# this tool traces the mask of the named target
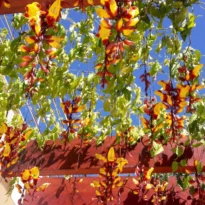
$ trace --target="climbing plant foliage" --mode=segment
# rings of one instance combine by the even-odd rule
[[[164,152],[164,147],[170,144],[176,156],[172,163],[173,174],[182,167],[187,166],[187,158],[179,158],[186,155],[187,150],[205,146],[204,135],[205,110],[203,93],[205,88],[203,78],[204,66],[201,62],[201,52],[191,47],[191,36],[192,30],[196,25],[194,7],[201,5],[198,0],[175,1],[169,0],[101,0],[97,6],[93,0],[83,1],[75,1],[74,6],[79,8],[65,10],[61,9],[69,2],[57,0],[45,7],[36,2],[26,5],[24,14],[14,14],[11,25],[14,30],[13,34],[5,28],[0,29],[0,123],[1,148],[0,155],[2,176],[6,173],[10,166],[17,164],[21,153],[26,147],[29,140],[36,140],[41,149],[48,140],[61,139],[63,143],[70,143],[78,137],[85,146],[94,140],[97,146],[101,145],[107,137],[116,136],[116,144],[120,144],[126,150],[133,149],[139,143],[143,143],[152,158]],[[90,184],[95,189],[98,202],[102,204],[115,200],[112,194],[113,189],[125,187],[126,183],[121,180],[119,175],[128,163],[125,156],[116,156],[114,145],[105,155],[96,154],[96,159],[103,161],[99,174],[103,178]],[[151,200],[153,204],[161,204],[167,201],[166,194],[167,181],[160,178],[152,173],[154,168],[146,170],[140,163],[136,171],[136,177],[132,177],[135,188],[131,190],[133,194],[139,195],[143,200],[147,201],[147,193],[150,189],[155,192]],[[202,163],[196,159],[193,170],[186,170],[186,175],[177,175],[178,185],[184,189],[190,189],[190,197],[199,196],[199,200],[203,205],[205,198],[205,191],[204,176],[202,172]],[[24,186],[16,185],[22,196],[18,203],[22,205],[25,192],[29,194],[40,191],[44,191],[49,184],[44,184],[38,187],[37,182],[40,175],[38,166],[21,171],[21,180]],[[0,1],[1,6],[10,7],[9,1]],[[82,21],[75,20],[77,15],[82,16]],[[9,118],[9,112],[14,112],[13,119]]]

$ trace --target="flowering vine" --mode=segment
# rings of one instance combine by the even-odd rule
[[[47,11],[41,10],[41,6],[39,3],[35,2],[26,6],[26,11],[25,16],[28,20],[32,32],[27,33],[24,39],[25,39],[26,44],[20,46],[19,49],[23,54],[22,58],[22,62],[20,63],[20,67],[25,68],[30,68],[24,75],[24,80],[27,85],[26,92],[28,97],[32,97],[34,93],[38,91],[37,84],[43,81],[44,78],[37,77],[39,68],[46,76],[50,72],[50,68],[52,67],[54,59],[56,58],[56,54],[58,50],[61,46],[61,42],[64,40],[64,36],[60,36],[58,33],[58,29],[56,26],[56,22],[58,22],[60,14],[60,1],[55,1]],[[52,30],[55,30],[55,35],[54,33]]]
[[[16,187],[18,191],[21,195],[20,199],[18,201],[18,205],[23,205],[25,201],[24,198],[26,194],[31,196],[33,197],[36,191],[37,192],[42,191],[42,192],[51,184],[49,183],[45,183],[39,186],[37,186],[38,181],[40,174],[39,168],[35,166],[36,167],[34,167],[30,169],[26,169],[21,172],[21,180],[23,184],[23,186],[18,183],[17,185],[16,183]]]
[[[126,46],[131,46],[135,44],[131,41],[126,38],[134,32],[136,24],[138,23],[139,19],[137,16],[139,14],[139,10],[136,6],[132,6],[130,1],[104,0],[100,3],[104,8],[100,7],[96,8],[96,13],[101,19],[100,24],[97,35],[101,40],[105,48],[105,57],[104,62],[99,63],[94,67],[101,70],[97,72],[97,75],[101,77],[101,83],[103,88],[107,82],[107,77],[112,77],[115,75],[108,70],[111,65],[116,65],[122,58]],[[112,36],[114,32],[115,36]]]
[[[31,133],[32,135],[33,130],[28,128],[26,124],[24,124],[20,127],[17,128],[17,127],[10,126],[5,123],[2,123],[0,126],[0,140],[1,138],[0,147],[1,148],[0,153],[1,169],[2,175],[6,170],[6,169],[13,165],[17,163],[19,159],[19,152],[26,148],[26,142],[30,137]]]
[[[154,169],[153,167],[146,171],[145,171],[143,166],[141,167],[137,167],[136,170],[136,178],[133,178],[133,182],[136,186],[136,188],[132,190],[134,194],[138,195],[145,201],[149,200],[148,199],[147,195],[149,191],[154,191],[154,193],[152,196],[151,202],[155,205],[160,205],[161,203],[162,202],[166,200],[166,191],[165,191],[168,184],[168,182],[163,181],[162,183],[159,179],[155,178],[152,177],[152,173]]]
[[[96,158],[104,162],[104,164],[102,168],[100,168],[99,172],[99,176],[103,178],[102,180],[98,181],[93,181],[93,183],[91,183],[91,186],[97,188],[96,193],[97,198],[101,201],[99,202],[105,202],[112,201],[114,200],[113,195],[113,189],[115,189],[117,187],[122,187],[123,185],[123,181],[121,181],[121,179],[119,175],[123,170],[123,167],[128,163],[127,160],[121,157],[116,159],[114,147],[111,147],[108,152],[107,154],[107,158],[100,154],[96,154]]]

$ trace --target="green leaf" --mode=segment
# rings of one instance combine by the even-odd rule
[[[172,161],[172,171],[175,172],[178,170],[178,162],[174,161],[173,163]]]
[[[159,144],[154,141],[153,142],[151,152],[152,157],[156,156],[157,155],[164,151],[164,149],[162,145],[163,144]]]
[[[195,55],[198,62],[201,60],[201,52],[199,50],[195,50]]]
[[[150,73],[150,75],[153,76],[157,74],[162,68],[158,61],[154,61],[156,62],[151,66]]]
[[[197,173],[201,173],[203,166],[201,162],[199,161],[196,168],[197,168]]]
[[[104,103],[103,107],[105,112],[109,112],[110,110],[110,99],[106,99],[104,102]]]
[[[180,157],[183,153],[184,152],[182,147],[179,145],[178,147],[177,145],[175,152],[177,155],[177,157]]]
[[[180,161],[180,165],[182,166],[186,166],[187,165],[187,161],[188,160],[184,159]]]

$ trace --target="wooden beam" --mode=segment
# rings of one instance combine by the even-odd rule
[[[20,13],[25,12],[25,6],[33,2],[39,2],[41,4],[42,8],[46,8],[45,7],[55,1],[53,0],[9,0],[11,5],[11,8],[6,8],[2,6],[0,9],[0,14],[7,14]],[[62,4],[63,8],[73,8],[74,6],[75,0],[65,0],[61,2],[63,3]],[[79,0],[80,3],[79,6],[84,7],[88,6],[87,0]],[[94,0],[94,2],[96,5],[99,4],[100,0]]]
[[[98,204],[95,192],[96,189],[89,185],[95,180],[101,180],[101,178],[93,178],[83,177],[83,178],[70,178],[68,181],[63,178],[43,178],[38,181],[38,186],[44,183],[50,183],[50,186],[43,192],[37,192],[31,196],[27,195],[25,200],[28,200],[27,204],[32,205],[48,204],[51,205],[61,204],[72,205],[72,204],[79,205],[91,205]],[[154,205],[151,201],[152,197],[155,193],[153,190],[149,190],[147,194],[148,200],[149,201],[145,201],[137,195],[134,195],[131,190],[132,190],[136,187],[131,179],[136,177],[128,177],[130,178],[121,177],[121,180],[126,180],[126,184],[124,188],[119,193],[119,188],[113,189],[114,201],[107,204],[111,205],[112,204],[137,205],[135,204],[142,205]],[[189,205],[194,203],[198,201],[198,196],[195,197],[195,199],[191,198],[188,189],[184,191],[179,187],[176,181],[176,177],[169,177],[168,182],[168,186],[166,190],[166,197],[167,195],[166,203],[162,203],[168,205],[174,205],[172,204],[178,205],[184,204]],[[79,179],[83,179],[84,180],[78,183]]]
[[[146,146],[139,142],[135,147],[125,149],[123,146],[115,143],[115,137],[107,137],[105,141],[102,146],[96,147],[96,141],[92,140],[89,144],[84,144],[80,147],[81,143],[79,139],[76,139],[70,143],[64,144],[60,139],[55,143],[51,141],[47,142],[43,150],[39,149],[35,141],[31,141],[26,149],[19,157],[19,163],[8,169],[3,170],[3,176],[8,176],[11,171],[13,173],[9,176],[17,176],[25,169],[30,168],[34,166],[38,166],[41,171],[41,176],[65,175],[84,174],[82,175],[93,174],[99,174],[99,168],[103,165],[102,162],[95,158],[96,152],[105,156],[111,146],[115,146],[116,156],[121,157],[125,157],[128,161],[128,165],[124,166],[123,173],[134,173],[136,166],[144,165],[146,170],[153,166],[156,173],[167,173],[172,172],[172,162],[175,161],[179,162],[184,159],[186,159],[189,165],[185,167],[180,167],[177,171],[179,172],[194,171],[194,160],[202,161],[203,166],[203,171],[205,171],[205,157],[203,159],[204,151],[201,147],[195,148],[188,146],[182,156],[177,158],[177,155],[172,153],[172,146],[168,145],[164,146],[164,152],[161,153],[153,158],[150,155],[150,153]]]

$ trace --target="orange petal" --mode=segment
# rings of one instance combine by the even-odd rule
[[[123,19],[121,18],[117,21],[116,26],[117,31],[120,31],[122,29],[123,23]]]
[[[94,5],[94,0],[87,0],[88,4],[90,5]]]
[[[190,88],[190,86],[189,85],[185,85],[177,84],[176,86],[178,90],[179,96],[181,98],[186,98],[189,92]]]
[[[204,64],[200,64],[196,66],[196,68],[195,66],[193,70],[191,70],[190,75],[190,80],[191,80],[199,76],[200,70],[202,69],[203,65]]]
[[[144,128],[148,129],[149,127],[149,121],[145,118],[141,116],[140,119],[142,124]]]
[[[167,107],[164,103],[160,102],[156,104],[155,104],[153,109],[155,117],[154,115],[155,120],[156,119],[157,119],[161,111],[165,108],[167,108]]]

